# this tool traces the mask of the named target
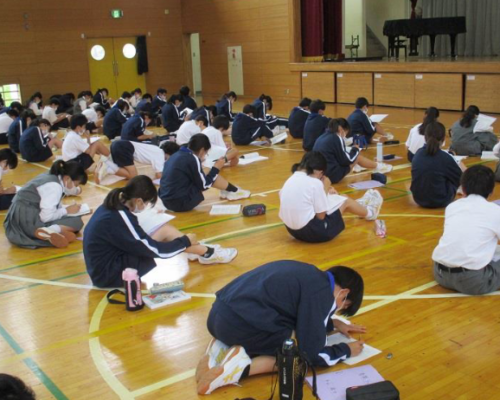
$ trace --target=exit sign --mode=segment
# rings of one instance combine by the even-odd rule
[[[111,10],[111,17],[115,19],[118,19],[123,17],[123,10],[118,9],[115,9]]]

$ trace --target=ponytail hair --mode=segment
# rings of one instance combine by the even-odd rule
[[[122,210],[125,208],[124,204],[131,199],[140,199],[145,203],[156,204],[158,196],[157,190],[151,179],[147,176],[143,175],[138,175],[130,180],[125,187],[111,190],[106,197],[103,204],[108,210]]]
[[[292,173],[294,173],[298,170],[305,170],[308,176],[309,175],[313,174],[315,170],[322,171],[322,172],[326,171],[327,167],[327,162],[324,156],[320,152],[316,151],[310,151],[305,154],[300,162],[293,165],[292,168]]]
[[[473,105],[472,105],[467,108],[467,109],[463,115],[462,119],[460,121],[460,126],[467,128],[471,127],[472,123],[476,117],[480,114],[480,110],[477,106]]]
[[[78,163],[73,161],[65,162],[62,160],[58,160],[53,163],[49,172],[52,175],[58,176],[62,177],[67,176],[73,181],[77,181],[84,185],[87,183],[88,177],[85,171],[82,166]]]
[[[439,122],[433,122],[427,126],[425,133],[426,147],[426,154],[433,156],[439,151],[441,146],[445,139],[446,130],[443,124]]]
[[[439,117],[440,113],[438,109],[435,107],[429,107],[425,112],[425,116],[422,124],[420,125],[419,130],[419,134],[423,136],[425,135],[425,131],[428,125],[434,122],[436,122]]]
[[[346,119],[342,118],[338,118],[336,119],[331,119],[328,124],[328,132],[336,134],[339,132],[339,127],[341,127],[344,131],[349,132],[350,130],[350,125],[348,121]]]

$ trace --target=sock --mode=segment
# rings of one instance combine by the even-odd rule
[[[240,378],[240,380],[248,377],[250,372],[250,369],[251,365],[248,365],[244,370]]]
[[[108,160],[104,163],[107,165],[108,169],[108,170],[111,174],[115,174],[119,169],[119,167],[113,162],[109,160]]]
[[[373,209],[371,207],[367,207],[367,214],[365,218],[368,219],[373,217]]]
[[[57,233],[61,233],[61,229],[59,225],[52,225],[48,227],[50,229]]]
[[[209,258],[214,254],[215,250],[213,247],[208,247],[207,245],[207,252],[201,257],[208,258]]]
[[[227,186],[226,191],[233,192],[237,192],[238,190],[238,188],[230,183],[228,183],[228,188]]]

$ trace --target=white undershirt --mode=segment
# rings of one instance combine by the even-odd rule
[[[202,132],[199,127],[196,123],[195,121],[185,121],[180,127],[177,132],[177,135],[176,140],[177,144],[182,145],[187,144],[193,135],[197,134]]]
[[[47,119],[50,123],[51,125],[54,124],[57,119],[58,118],[54,109],[50,106],[45,106],[43,110],[42,117],[42,118]]]
[[[62,148],[62,155],[64,161],[68,161],[74,159],[83,153],[87,151],[90,146],[87,140],[81,137],[80,135],[73,131],[70,131],[64,140]]]
[[[212,146],[226,147],[226,145],[224,141],[223,136],[221,131],[211,126],[206,128],[201,132],[204,134],[208,137]]]

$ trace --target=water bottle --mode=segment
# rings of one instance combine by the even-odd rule
[[[377,162],[382,163],[383,161],[383,145],[380,141],[378,144],[377,142],[377,157],[376,155]]]

